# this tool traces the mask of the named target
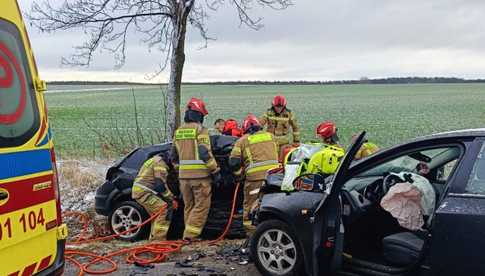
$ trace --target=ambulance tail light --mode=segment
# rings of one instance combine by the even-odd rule
[[[61,225],[62,223],[62,212],[61,207],[60,194],[58,176],[57,170],[55,153],[53,148],[50,149],[53,174],[52,181],[55,194],[56,203],[57,215],[57,225]]]

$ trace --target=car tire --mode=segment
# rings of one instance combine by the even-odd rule
[[[134,201],[124,201],[115,205],[108,218],[109,225],[110,229],[113,234],[119,234],[137,225],[139,225],[150,217],[146,210],[141,205]],[[137,230],[133,232],[124,234],[119,236],[118,239],[128,241],[136,241],[144,239],[147,239],[150,231],[151,224],[149,223]]]
[[[259,224],[250,241],[250,248],[251,256],[254,261],[256,266],[261,273],[266,276],[284,276],[303,275],[303,259],[301,249],[295,234],[285,222],[278,220],[268,220]]]

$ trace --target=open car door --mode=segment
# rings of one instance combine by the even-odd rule
[[[358,137],[349,148],[346,154],[342,160],[336,173],[332,181],[327,188],[328,196],[323,199],[314,211],[312,219],[313,223],[313,245],[312,252],[306,256],[311,256],[311,275],[330,275],[337,271],[341,265],[343,246],[343,228],[341,224],[341,212],[340,192],[343,186],[349,178],[348,171],[351,164],[354,158],[364,141],[365,135],[365,130],[358,135]]]

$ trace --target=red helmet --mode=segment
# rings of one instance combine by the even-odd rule
[[[255,126],[261,126],[261,125],[258,118],[252,114],[250,114],[244,119],[243,124],[243,132],[246,133],[249,129],[250,127]]]
[[[238,123],[236,120],[232,119],[229,119],[225,121],[223,130],[223,134],[234,136],[238,136],[237,132],[238,133],[239,132]]]
[[[335,136],[337,132],[336,124],[330,121],[326,121],[319,124],[316,129],[316,135],[317,135],[325,139],[327,139],[331,138]]]
[[[187,104],[187,109],[200,112],[201,113],[205,116],[208,115],[208,112],[205,106],[205,104],[201,99],[195,98],[191,98]]]
[[[275,107],[277,106],[286,107],[287,103],[287,101],[285,97],[281,95],[276,95],[278,96],[275,96],[272,102],[272,106]]]

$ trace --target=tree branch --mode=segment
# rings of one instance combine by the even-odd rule
[[[62,58],[62,64],[67,65],[90,66],[96,50],[105,49],[112,53],[115,60],[115,69],[123,66],[127,58],[126,53],[129,31],[133,25],[137,33],[144,35],[141,41],[151,47],[159,45],[158,50],[167,49],[172,40],[168,37],[174,27],[171,22],[175,15],[170,4],[169,0],[75,0],[64,0],[62,4],[53,7],[49,1],[43,1],[41,6],[34,1],[31,12],[27,15],[34,26],[43,31],[51,32],[60,30],[77,29],[82,29],[89,39],[81,45],[74,48],[75,52],[68,58]]]

